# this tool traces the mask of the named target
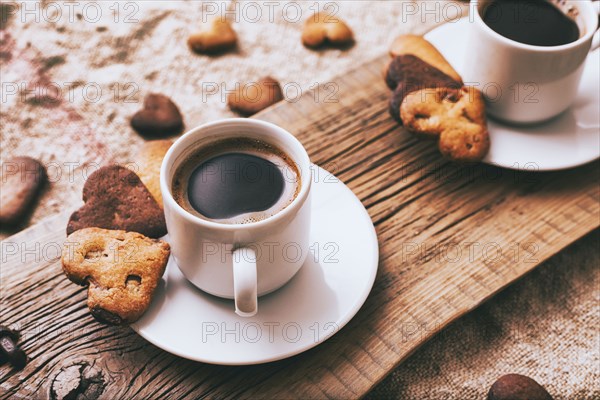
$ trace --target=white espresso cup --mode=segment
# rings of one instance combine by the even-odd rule
[[[493,117],[508,122],[522,124],[531,124],[551,119],[566,110],[575,100],[586,59],[594,41],[594,35],[598,27],[598,4],[594,5],[591,0],[544,0],[550,2],[575,21],[581,34],[578,40],[564,45],[554,46],[538,46],[521,43],[507,38],[496,32],[483,21],[485,9],[499,0],[471,0],[471,29],[463,78],[466,84],[475,86],[482,90],[486,99],[487,113]],[[535,15],[519,15],[512,18],[535,18]],[[597,47],[597,37],[593,47]]]
[[[304,263],[309,252],[310,215],[311,165],[307,152],[292,134],[273,124],[257,120],[237,118],[211,122],[193,129],[182,136],[174,143],[165,156],[161,167],[160,180],[166,220],[173,256],[183,275],[194,285],[204,291],[216,296],[235,300],[235,310],[237,314],[246,317],[255,315],[257,311],[257,297],[273,291],[283,286],[295,275]],[[222,139],[229,138],[252,138],[265,142],[283,151],[295,165],[299,174],[300,188],[295,197],[284,209],[263,220],[241,224],[221,223],[201,218],[187,211],[175,199],[172,192],[172,181],[179,166],[190,156],[203,147]]]

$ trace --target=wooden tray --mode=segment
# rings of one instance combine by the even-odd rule
[[[4,366],[0,370],[0,398],[8,399],[13,395],[57,398],[85,391],[91,399],[99,392],[105,398],[156,398],[169,393],[173,398],[226,397],[347,398],[362,396],[411,353],[442,328],[599,225],[598,163],[567,171],[550,173],[515,172],[483,165],[458,167],[442,159],[433,143],[416,140],[393,122],[387,111],[388,92],[380,75],[384,56],[366,64],[305,95],[294,103],[281,103],[257,115],[293,131],[305,145],[314,162],[335,173],[357,194],[369,211],[377,229],[381,251],[379,272],[372,294],[356,317],[330,340],[303,354],[271,364],[246,367],[213,366],[184,360],[154,347],[128,328],[100,325],[89,314],[86,307],[86,289],[70,283],[62,273],[57,254],[63,241],[67,215],[59,215],[3,241],[0,277],[0,321],[23,330],[22,344],[31,359],[25,370],[17,373]]]

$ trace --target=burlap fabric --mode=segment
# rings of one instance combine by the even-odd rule
[[[131,130],[127,120],[139,108],[146,93],[159,92],[171,96],[180,107],[188,127],[233,114],[226,107],[223,96],[239,82],[251,81],[269,74],[284,84],[289,101],[302,92],[386,51],[392,38],[402,33],[422,33],[458,14],[466,15],[466,8],[458,3],[422,1],[269,2],[241,1],[233,9],[234,26],[240,37],[239,51],[215,58],[193,55],[186,46],[187,35],[198,27],[200,20],[225,11],[226,2],[172,1],[116,2],[2,2],[0,53],[2,89],[0,157],[3,161],[14,155],[29,155],[40,159],[47,165],[51,181],[28,225],[80,203],[83,180],[100,165],[111,162],[135,163],[135,154],[143,139]],[[567,251],[473,313],[452,325],[398,368],[371,396],[416,399],[457,399],[482,398],[495,377],[506,372],[522,372],[539,380],[558,398],[598,398],[600,381],[598,283],[598,235],[594,235]],[[350,50],[307,51],[299,41],[304,20],[318,8],[342,17],[355,31],[357,42]],[[1,238],[12,232],[3,231]]]
[[[474,311],[454,323],[413,354],[367,396],[368,399],[485,399],[490,386],[499,376],[508,373],[520,373],[534,378],[548,390],[555,400],[583,400],[600,399],[600,247],[600,232],[596,231],[557,255]]]
[[[3,160],[13,155],[32,155],[47,164],[52,184],[30,220],[31,224],[81,201],[81,188],[86,176],[100,165],[110,162],[133,163],[136,150],[143,139],[130,129],[128,119],[141,107],[145,94],[159,92],[172,97],[183,113],[187,128],[212,120],[236,115],[227,109],[224,97],[240,83],[270,75],[283,83],[288,101],[293,101],[301,93],[383,53],[396,35],[409,32],[422,33],[460,12],[457,3],[442,10],[443,3],[425,2],[429,11],[421,17],[419,12],[426,7],[409,1],[269,2],[242,1],[235,3],[229,15],[239,36],[239,51],[217,57],[198,56],[190,52],[186,43],[188,35],[198,29],[202,20],[225,14],[229,1],[148,1],[120,3],[93,1],[75,3],[45,2],[8,2],[2,1],[3,19],[0,48],[2,67],[2,132],[0,156]],[[356,32],[357,44],[349,50],[309,51],[302,46],[300,39],[304,21],[318,9],[342,17]]]

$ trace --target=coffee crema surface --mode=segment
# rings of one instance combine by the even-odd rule
[[[243,224],[261,221],[278,213],[284,209],[296,198],[301,186],[300,174],[296,165],[284,151],[263,141],[241,137],[235,138],[223,139],[201,146],[183,161],[175,172],[172,185],[172,194],[177,203],[190,213],[205,220],[228,224]]]
[[[556,46],[563,45],[577,41],[581,34],[577,23],[552,3],[546,0],[497,0],[490,3],[485,9],[482,16],[485,23],[492,29],[506,38],[525,44],[539,46]]]

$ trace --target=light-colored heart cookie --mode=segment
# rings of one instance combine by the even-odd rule
[[[207,22],[200,31],[189,36],[188,41],[189,46],[194,52],[205,54],[214,54],[223,52],[234,48],[237,44],[237,34],[233,29],[229,21],[223,18],[216,18],[211,21]]]
[[[278,81],[271,77],[264,77],[255,82],[250,82],[241,86],[236,90],[229,93],[227,98],[228,106],[233,110],[245,116],[250,116],[284,99],[282,90]]]
[[[135,163],[137,168],[137,174],[143,183],[162,209],[163,203],[160,185],[160,170],[164,156],[173,143],[171,140],[157,140],[155,141],[148,141],[143,144],[135,159]]]
[[[346,23],[338,18],[324,13],[317,13],[307,19],[302,36],[302,41],[305,46],[311,48],[317,48],[323,45],[329,45],[339,47],[347,46],[354,42],[354,36],[352,31]]]
[[[389,52],[391,57],[397,57],[403,55],[412,55],[431,65],[450,77],[454,80],[462,85],[462,78],[437,49],[428,41],[421,36],[415,35],[401,35],[395,39],[390,48]]]

